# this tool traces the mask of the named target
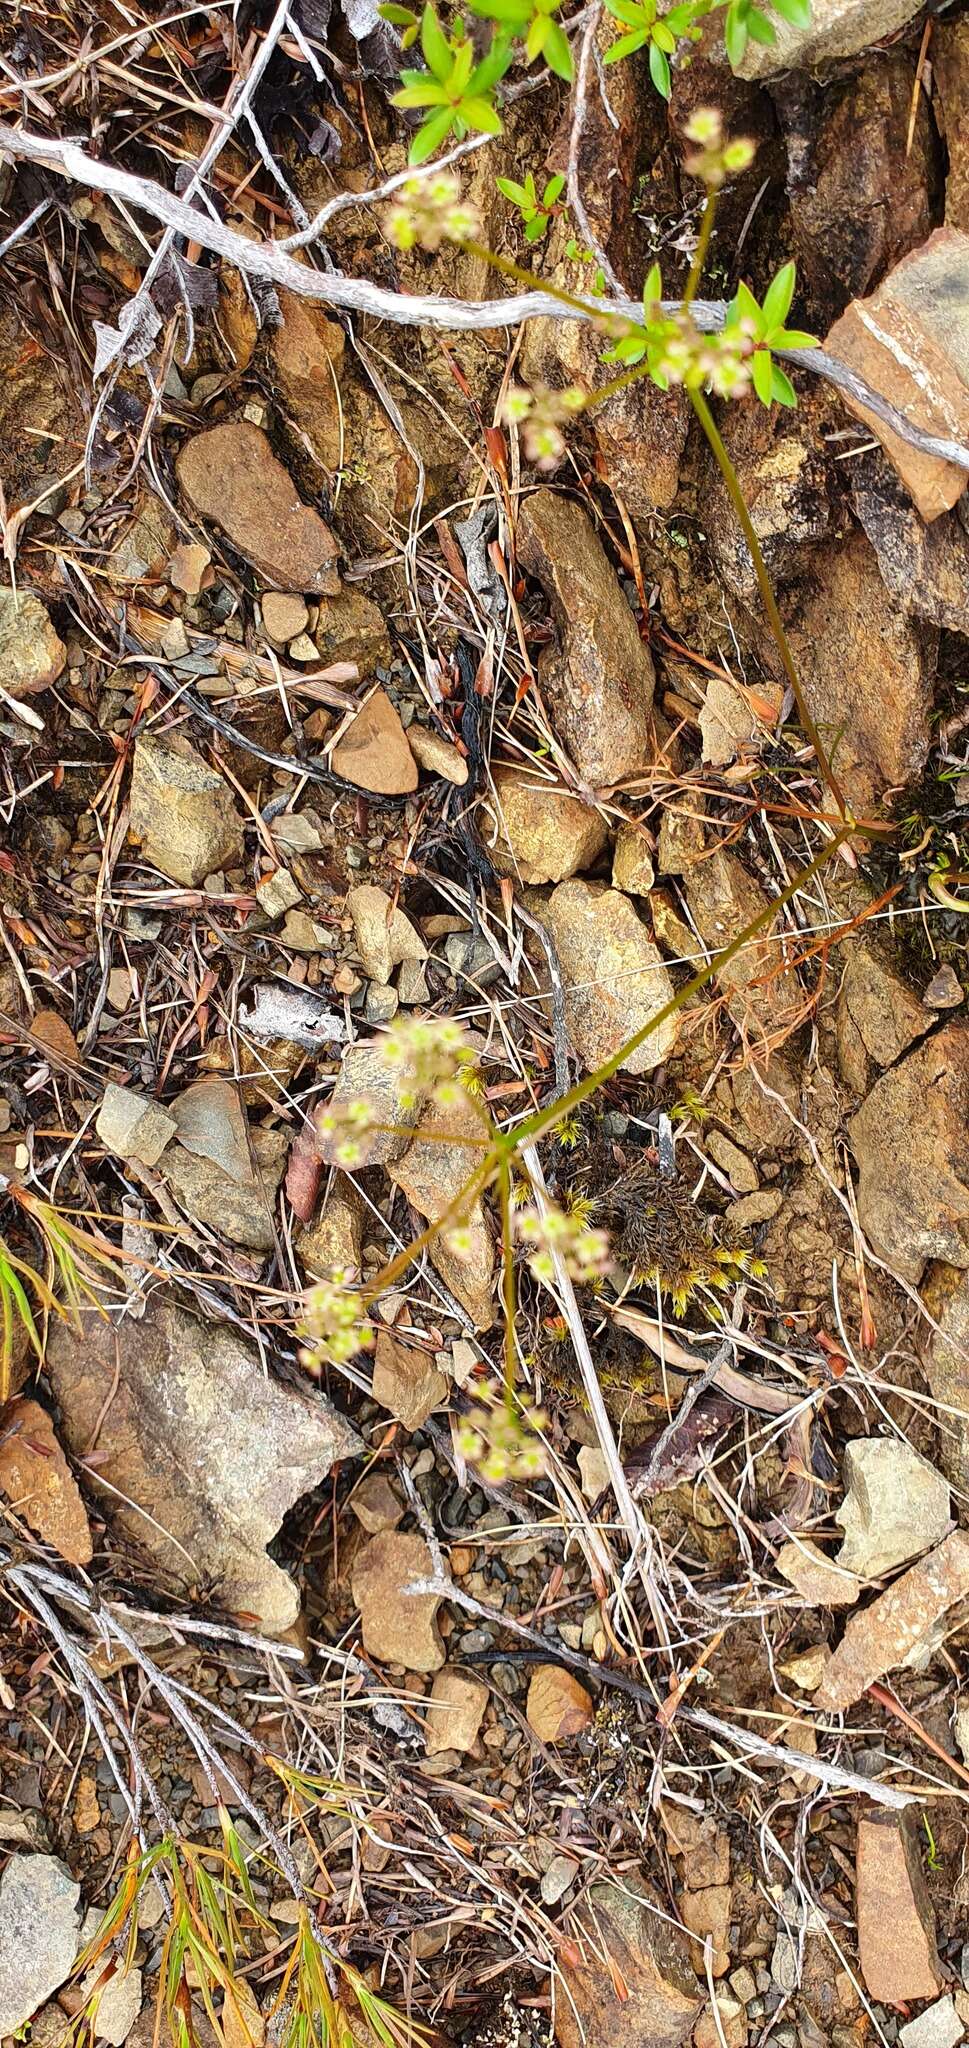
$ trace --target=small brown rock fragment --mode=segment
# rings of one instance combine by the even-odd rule
[[[212,561],[208,549],[197,543],[183,543],[176,547],[168,565],[167,578],[174,588],[189,596],[198,595],[202,588],[204,576]]]
[[[922,1043],[879,1079],[847,1127],[859,1169],[858,1208],[862,1228],[876,1249],[909,1283],[917,1284],[927,1259],[942,1260],[962,1268],[969,1268],[969,1028],[954,1020]]]
[[[23,1520],[68,1562],[76,1566],[88,1565],[93,1555],[91,1532],[81,1495],[48,1415],[35,1401],[21,1397],[7,1407],[4,1418],[4,1440],[0,1445],[0,1490]]]
[[[605,1883],[592,1886],[582,1906],[568,1923],[581,1945],[577,1962],[564,1950],[560,1960],[568,1994],[556,2001],[556,2038],[561,2048],[634,2048],[679,2048],[690,2033],[702,2006],[700,1988],[690,1963],[686,1936],[673,1925],[656,1895],[636,1878],[625,1877],[621,1887]]]
[[[739,2000],[726,1993],[720,1993],[716,2000],[717,2013],[715,2018],[712,2008],[704,2011],[697,2023],[692,2036],[693,2048],[747,2048],[749,2033],[745,2007]]]
[[[680,1900],[681,1916],[684,1924],[694,1938],[690,1946],[691,1962],[699,1975],[704,1971],[704,1951],[707,1938],[712,1942],[711,1970],[715,1978],[724,1975],[730,1966],[729,1931],[732,1897],[732,1890],[729,1884],[684,1890]]]
[[[933,35],[933,113],[946,141],[948,160],[945,195],[945,224],[969,233],[969,17],[961,15],[951,19],[940,18]]]
[[[318,1213],[301,1232],[297,1241],[297,1256],[306,1273],[316,1279],[327,1279],[336,1271],[344,1271],[353,1279],[359,1275],[361,1265],[365,1211],[363,1200],[352,1183],[341,1174],[326,1194]]]
[[[558,884],[541,913],[556,946],[565,992],[566,1029],[576,1052],[588,1070],[594,1070],[663,1010],[673,997],[673,985],[659,952],[630,900],[615,889],[577,879]],[[648,1073],[668,1057],[677,1041],[679,1021],[675,1013],[656,1027],[622,1062],[624,1071],[634,1074]]]
[[[462,1090],[462,1101],[446,1112],[432,1105],[421,1119],[410,1147],[390,1164],[390,1175],[422,1217],[429,1222],[437,1221],[455,1201],[474,1168],[482,1127],[473,1103]],[[491,1328],[495,1314],[493,1291],[494,1252],[480,1196],[459,1218],[460,1242],[454,1245],[445,1232],[432,1238],[428,1253],[439,1275],[467,1309],[478,1329]]]
[[[359,1610],[364,1647],[378,1662],[392,1664],[417,1673],[434,1673],[444,1665],[445,1655],[435,1619],[442,1600],[438,1594],[407,1595],[408,1584],[433,1577],[433,1561],[427,1543],[418,1534],[394,1529],[373,1536],[354,1562],[351,1581],[353,1598]]]
[[[290,476],[275,456],[263,430],[242,419],[209,428],[184,443],[175,462],[180,489],[198,518],[212,522],[263,576],[282,587],[316,595],[335,595],[340,587],[336,566],[338,550],[334,536],[313,508],[302,503]]]
[[[417,767],[398,714],[384,690],[376,688],[331,751],[331,766],[334,772],[356,786],[375,794],[406,795],[418,787]]]
[[[887,1590],[848,1621],[842,1641],[833,1654],[816,1695],[817,1705],[825,1710],[844,1711],[886,1673],[902,1668],[921,1667],[945,1639],[950,1614],[969,1594],[969,1533],[957,1531],[912,1567]]]
[[[464,1754],[473,1754],[489,1697],[488,1688],[477,1680],[449,1667],[437,1673],[433,1683],[426,1716],[426,1750],[429,1757],[451,1749]]]
[[[145,733],[136,740],[130,790],[129,837],[140,847],[145,859],[171,880],[185,887],[199,887],[208,875],[240,861],[243,853],[242,824],[226,782],[181,734]]]
[[[305,632],[309,619],[309,610],[302,596],[289,592],[265,591],[261,601],[263,626],[268,638],[278,645],[283,645]]]
[[[440,776],[458,787],[466,786],[469,776],[468,762],[455,745],[429,728],[415,722],[408,729],[408,742],[417,764],[428,773]]]
[[[739,1194],[752,1194],[758,1189],[759,1183],[756,1171],[746,1154],[724,1133],[714,1129],[707,1136],[707,1150],[717,1166],[727,1175],[733,1189]]]
[[[614,888],[628,894],[647,897],[653,886],[655,877],[653,858],[645,835],[628,822],[620,826],[613,851],[612,883]]]
[[[428,1353],[416,1347],[403,1345],[389,1331],[381,1330],[377,1334],[372,1389],[374,1400],[400,1420],[406,1430],[414,1431],[420,1428],[434,1410],[447,1402],[448,1381],[433,1365]]]
[[[96,1778],[92,1774],[82,1773],[78,1781],[77,1791],[74,1804],[74,1824],[79,1834],[89,1834],[99,1825],[101,1818],[101,1811],[98,1799]]]
[[[861,1970],[868,1993],[886,2006],[935,1997],[942,1988],[943,1975],[936,1943],[935,1918],[926,1887],[913,1826],[907,1815],[859,1820],[856,1853],[856,1917]]]
[[[801,1537],[783,1544],[775,1561],[780,1575],[797,1590],[808,1605],[823,1607],[853,1605],[859,1597],[861,1582],[850,1573],[835,1565],[810,1538]]]
[[[963,1490],[969,1489],[969,1273],[942,1262],[930,1266],[921,1285],[925,1305],[939,1327],[926,1329],[924,1367],[932,1397],[946,1406],[945,1426],[940,1432],[940,1463],[951,1482]]]
[[[606,846],[608,835],[606,821],[593,807],[552,784],[532,778],[512,767],[500,766],[494,770],[494,797],[483,806],[482,833],[492,864],[499,874],[517,875],[524,884],[559,883],[592,866]]]
[[[847,949],[836,1020],[843,1071],[845,1067],[845,1027],[848,1023],[858,1033],[867,1055],[883,1068],[894,1065],[914,1040],[928,1032],[936,1018],[912,992],[888,958],[863,939]]]
[[[391,641],[383,615],[378,606],[359,589],[347,586],[338,595],[321,599],[314,634],[316,658],[327,666],[338,662],[352,664],[361,679],[369,677],[376,668],[388,662],[391,656]]]
[[[588,514],[561,494],[544,487],[525,500],[519,519],[519,556],[523,566],[541,582],[548,595],[562,646],[541,658],[541,684],[558,733],[583,778],[595,788],[609,786],[645,768],[654,752],[651,713],[654,684],[653,664]]]
[[[28,588],[21,587],[16,591],[5,585],[0,588],[0,678],[5,689],[16,698],[44,690],[57,680],[65,667],[67,652],[40,599]]]
[[[591,1724],[594,1703],[585,1688],[571,1672],[559,1665],[545,1664],[537,1667],[530,1682],[526,1706],[526,1717],[530,1727],[542,1743],[557,1744],[571,1740]]]
[[[667,1800],[661,1804],[660,1817],[672,1853],[682,1857],[684,1874],[695,1889],[730,1886],[730,1840],[709,1815],[700,1816]]]
[[[749,1031],[758,1028],[771,1033],[790,1028],[802,1005],[795,975],[785,971],[777,940],[781,928],[777,920],[719,969],[717,979],[732,1018]],[[769,909],[769,899],[736,854],[719,848],[688,866],[684,879],[684,890],[692,917],[706,945],[713,951],[721,951],[756,918]]]
[[[352,1104],[365,1104],[372,1126],[359,1134],[359,1171],[368,1166],[397,1162],[407,1150],[420,1120],[423,1097],[415,1104],[402,1098],[412,1093],[413,1076],[392,1068],[382,1056],[377,1042],[359,1041],[347,1047],[329,1103],[338,1120],[335,1132],[319,1142],[323,1160],[327,1165],[339,1165],[337,1154],[343,1133],[339,1122]]]
[[[372,1535],[395,1529],[403,1517],[404,1507],[385,1473],[374,1471],[367,1474],[354,1489],[349,1501],[351,1509],[367,1534]]]
[[[427,949],[411,921],[386,893],[375,885],[366,883],[349,890],[347,905],[353,923],[355,944],[364,972],[368,979],[386,986],[394,968],[404,961],[420,961],[426,957]]]
[[[867,299],[853,301],[828,334],[826,347],[924,432],[966,443],[969,429],[969,235],[947,225],[938,229],[918,248],[901,260]],[[953,505],[966,488],[969,472],[955,464],[917,449],[897,435],[854,398],[842,392],[844,405],[878,438],[925,520],[932,520]]]
[[[337,378],[345,347],[343,330],[337,322],[329,320],[320,309],[295,293],[284,291],[279,294],[281,321],[272,331],[270,344],[275,378],[281,402],[306,436],[319,463],[328,471],[336,471],[341,459],[341,420]]]

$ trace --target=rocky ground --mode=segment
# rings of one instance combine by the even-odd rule
[[[136,362],[123,349],[159,230],[98,193],[0,155],[0,449],[5,547],[0,607],[0,1229],[6,1256],[43,1266],[37,1197],[86,1233],[78,1317],[47,1316],[41,1369],[16,1315],[0,1452],[4,1653],[0,1700],[0,2035],[56,2047],[102,1981],[97,2037],[151,2043],[170,1909],[146,1890],[135,1940],[76,1970],[138,1837],[217,1841],[221,1801],[250,1860],[244,2011],[199,1997],[181,2015],[197,2039],[280,2040],[297,1896],[277,1849],[286,1841],[327,1941],[436,2043],[723,2048],[952,2048],[969,2034],[965,1807],[969,1749],[962,1657],[969,1604],[969,964],[968,463],[925,449],[925,434],[969,445],[969,13],[814,0],[813,23],[731,73],[711,22],[665,109],[634,62],[590,97],[579,151],[591,231],[634,296],[653,250],[682,284],[700,212],[678,139],[690,110],[711,101],[759,144],[755,164],[724,191],[705,287],[716,298],[797,258],[797,317],[923,435],[909,443],[824,377],[796,370],[797,411],[735,406],[722,420],[812,711],[860,831],[770,919],[771,905],[831,838],[832,800],[800,728],[728,498],[683,397],[636,384],[577,426],[554,474],[535,472],[497,410],[506,377],[596,382],[601,341],[578,323],[454,335],[326,314],[175,241],[191,326],[174,287]],[[521,1271],[516,1370],[548,1420],[545,1476],[500,1484],[466,1462],[458,1427],[501,1357],[495,1211],[488,1195],[378,1296],[376,1347],[315,1381],[300,1362],[300,1295],[338,1267],[370,1282],[461,1190],[478,1112],[409,1106],[378,1048],[401,1016],[460,1020],[489,1114],[504,1129],[600,1065],[762,912],[763,928],[537,1152],[550,1193],[608,1222],[619,1271],[563,1301]],[[28,7],[3,27],[5,116],[168,183],[198,161],[218,108],[269,32],[258,6],[239,25],[215,9],[161,28],[127,9],[56,21]],[[211,179],[221,212],[250,239],[288,234],[331,197],[362,194],[406,160],[379,31],[298,7]],[[509,101],[503,135],[464,167],[493,246],[574,289],[589,282],[566,215],[529,251],[493,179],[567,166],[570,95],[548,76]],[[398,255],[366,202],[333,217],[325,261],[387,285],[481,300],[506,288],[471,254]],[[323,1110],[364,1100],[373,1114],[351,1172]],[[569,1332],[584,1328],[609,1421],[595,1420]],[[664,1253],[642,1252],[658,1198]]]

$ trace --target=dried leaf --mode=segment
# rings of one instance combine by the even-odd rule
[[[289,1155],[285,1184],[286,1196],[298,1221],[308,1224],[314,1212],[324,1161],[317,1134],[312,1124],[304,1123],[297,1136]]]
[[[544,1744],[557,1744],[577,1736],[592,1722],[593,1702],[583,1685],[566,1668],[553,1664],[538,1666],[530,1683],[526,1706],[526,1718],[533,1731]]]

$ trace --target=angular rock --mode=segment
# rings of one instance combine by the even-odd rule
[[[369,677],[377,667],[387,663],[391,657],[391,640],[385,620],[378,606],[361,591],[347,586],[337,596],[321,599],[314,635],[317,657],[326,665],[341,662],[354,664],[360,679]]]
[[[842,1641],[831,1658],[815,1698],[823,1710],[844,1711],[862,1696],[867,1687],[892,1670],[922,1667],[945,1639],[952,1610],[969,1596],[969,1534],[956,1530],[941,1545],[912,1567],[884,1593],[848,1620]]]
[[[897,1816],[859,1819],[856,1852],[856,1919],[862,1976],[870,1996],[888,2006],[937,1996],[942,1986],[943,1973],[936,1943],[935,1919],[923,1874],[921,1853],[914,1825],[908,1813]]]
[[[158,1564],[163,1583],[187,1589],[207,1577],[218,1589],[219,1602],[231,1612],[243,1614],[270,1635],[280,1635],[298,1619],[299,1589],[265,1551],[291,1506],[325,1479],[335,1460],[356,1456],[360,1443],[353,1429],[321,1395],[298,1395],[268,1376],[257,1348],[227,1324],[200,1323],[164,1295],[155,1294],[142,1321],[91,1321],[82,1349],[74,1332],[59,1323],[51,1333],[45,1366],[60,1407],[65,1442],[75,1455],[86,1455],[97,1432],[97,1472],[114,1490],[104,1496],[104,1512],[133,1546]]]
[[[796,27],[782,19],[771,17],[776,37],[768,46],[751,40],[736,70],[745,79],[772,77],[789,70],[807,70],[820,63],[851,56],[896,33],[919,12],[913,0],[812,0],[810,20],[805,27]]]
[[[853,301],[828,334],[826,346],[907,418],[927,432],[966,443],[969,438],[969,235],[949,226],[936,229],[922,246],[901,260],[868,298]],[[969,470],[918,450],[893,432],[857,400],[842,393],[844,404],[878,438],[924,519],[933,520],[955,503],[969,483]]]
[[[242,824],[225,781],[181,734],[144,733],[136,740],[130,790],[129,837],[140,847],[144,858],[171,880],[186,887],[199,887],[208,875],[241,861],[243,853]]]
[[[462,1103],[445,1111],[433,1106],[421,1118],[409,1149],[389,1165],[390,1176],[423,1218],[432,1223],[440,1219],[456,1198],[479,1162],[482,1125],[472,1102],[462,1091]],[[448,1231],[432,1238],[428,1253],[437,1272],[468,1312],[478,1329],[490,1328],[496,1316],[493,1293],[494,1251],[480,1196],[448,1227]]]
[[[671,1852],[683,1858],[684,1872],[696,1888],[730,1884],[730,1839],[716,1824],[710,1815],[699,1816],[677,1806],[671,1801],[663,1801],[660,1810],[660,1816]]]
[[[142,1971],[139,1967],[110,1969],[112,1958],[108,1958],[108,1969],[102,1957],[84,1977],[79,1988],[80,1996],[86,2001],[92,1998],[100,1982],[93,2034],[97,2040],[107,2043],[109,2048],[123,2048],[142,2010],[143,1998]]]
[[[204,1225],[233,1244],[254,1251],[269,1252],[275,1245],[275,1198],[285,1170],[289,1141],[286,1132],[257,1126],[250,1131],[251,1169],[247,1180],[238,1180],[210,1158],[193,1154],[176,1141],[168,1147],[157,1167],[191,1220]]]
[[[847,300],[864,294],[894,264],[925,241],[937,219],[938,180],[928,99],[921,95],[910,137],[912,66],[907,50],[889,50],[839,83],[826,87],[810,82],[795,98],[794,122],[785,125],[788,160],[788,192],[800,292],[806,283],[822,302],[830,306],[833,285]]]
[[[934,2004],[900,2029],[899,2038],[903,2048],[953,2048],[965,2039],[965,2027],[957,2011],[953,1997],[949,1995]]]
[[[447,1667],[435,1676],[426,1714],[426,1748],[428,1757],[453,1749],[463,1754],[473,1754],[489,1697],[488,1688],[477,1680]]]
[[[340,465],[342,440],[340,404],[337,381],[345,345],[343,330],[337,323],[326,318],[321,309],[292,292],[279,293],[281,321],[272,331],[270,345],[278,399],[307,439],[318,462],[325,471],[334,472]]]
[[[3,1438],[0,1442],[0,1489],[25,1523],[68,1562],[77,1566],[88,1565],[93,1555],[91,1532],[81,1494],[56,1436],[51,1419],[36,1401],[22,1398],[9,1403],[4,1412]]]
[[[716,2017],[711,2007],[702,2014],[692,2036],[693,2048],[747,2048],[749,2032],[745,2007],[739,2000],[722,1991],[715,2000]]]
[[[811,398],[794,413],[782,408],[733,407],[724,424],[725,439],[744,494],[756,536],[775,584],[788,582],[802,565],[804,547],[823,540],[830,529],[832,481],[821,435],[822,417],[813,422],[818,401]],[[704,458],[704,520],[717,564],[731,591],[746,601],[756,600],[758,587],[752,558],[719,472],[710,458]]]
[[[446,1660],[435,1618],[442,1600],[436,1593],[408,1594],[408,1585],[434,1577],[433,1561],[427,1543],[420,1535],[394,1529],[371,1537],[354,1562],[351,1580],[353,1599],[359,1610],[364,1648],[375,1660],[421,1674],[439,1671]]]
[[[491,863],[499,874],[517,876],[523,884],[557,883],[591,867],[603,851],[609,837],[606,821],[594,808],[553,785],[535,780],[513,768],[498,766],[494,772],[494,798],[487,801],[482,810],[481,830]]]
[[[779,946],[780,923],[776,920],[720,969],[716,978],[731,1016],[744,1031],[756,1033],[758,1027],[771,1035],[790,1029],[802,1006],[795,976],[784,968]],[[734,852],[718,849],[689,867],[684,878],[684,889],[691,914],[704,943],[712,953],[723,949],[769,907],[769,899]]]
[[[915,1039],[925,1034],[935,1022],[934,1014],[919,1001],[890,961],[877,946],[860,937],[847,948],[836,1013],[839,1062],[845,1079],[858,1095],[866,1091],[869,1056],[882,1069],[895,1064]]]
[[[561,1965],[568,1994],[556,2002],[556,2038],[560,2048],[613,2048],[620,2040],[625,2048],[682,2048],[704,2003],[690,1960],[686,1936],[671,1923],[657,1896],[636,1878],[625,1876],[621,1887],[603,1883],[593,1885],[571,1924],[575,1936],[583,1938],[579,1961],[573,1960],[572,1951],[563,1951]],[[602,1962],[603,1951],[613,1967]]]
[[[940,1433],[940,1462],[951,1483],[963,1491],[969,1489],[969,1273],[942,1262],[930,1266],[922,1283],[923,1300],[940,1328],[925,1331],[924,1369],[932,1397],[942,1405],[937,1420]]]
[[[646,837],[628,822],[619,827],[613,852],[612,883],[614,889],[633,895],[648,896],[655,879],[653,859]]]
[[[255,889],[256,900],[261,910],[272,919],[278,919],[300,901],[301,892],[292,875],[285,868],[276,868],[261,878]]]
[[[359,1168],[398,1161],[408,1148],[420,1119],[420,1104],[405,1103],[402,1098],[412,1088],[412,1078],[386,1062],[376,1043],[358,1042],[346,1049],[338,1078],[330,1099],[330,1105],[339,1118],[350,1104],[361,1102],[367,1106],[373,1128],[363,1130],[359,1138]],[[338,1132],[336,1138],[323,1140],[321,1146],[324,1163],[337,1165]]]
[[[416,1347],[403,1345],[386,1329],[377,1333],[372,1388],[374,1400],[400,1420],[406,1430],[414,1431],[422,1427],[432,1412],[446,1403],[448,1395],[448,1381],[434,1366],[428,1353]]]
[[[266,591],[261,600],[261,609],[264,630],[269,638],[278,645],[284,645],[304,632],[309,622],[309,612],[303,596],[289,592]]]
[[[123,1159],[132,1159],[150,1167],[156,1164],[178,1129],[174,1116],[160,1104],[133,1088],[108,1082],[95,1125],[96,1132],[107,1151]]]
[[[608,787],[643,770],[654,755],[651,712],[654,684],[653,664],[587,513],[566,498],[544,487],[524,501],[519,521],[519,555],[523,566],[541,582],[549,599],[560,645],[541,657],[539,669],[542,692],[559,737],[585,781],[595,788]]]
[[[946,142],[948,157],[945,197],[945,224],[969,233],[969,17],[961,15],[951,19],[941,19],[936,26],[932,41],[933,107],[936,123]]]
[[[858,1209],[862,1227],[877,1251],[907,1280],[916,1284],[927,1260],[934,1258],[965,1269],[969,1261],[969,1029],[954,1021],[941,1029],[880,1078],[847,1128],[859,1168]]]
[[[417,767],[398,714],[384,690],[376,688],[331,751],[331,766],[334,772],[358,787],[375,794],[406,795],[418,787]]]
[[[367,1534],[372,1535],[397,1528],[405,1512],[404,1506],[384,1472],[371,1471],[353,1489],[349,1503],[357,1519]]]
[[[707,1137],[707,1151],[718,1167],[727,1175],[733,1189],[739,1194],[753,1194],[759,1186],[756,1171],[745,1153],[728,1137],[720,1131],[712,1130]]]
[[[44,690],[56,681],[65,667],[67,656],[66,648],[54,628],[44,605],[31,589],[21,586],[15,591],[5,584],[0,589],[0,681],[7,692],[16,699]]]
[[[959,978],[949,963],[944,963],[931,978],[925,988],[924,999],[927,1006],[935,1010],[944,1010],[960,1007],[964,1000],[965,992]]]
[[[530,1727],[542,1743],[554,1745],[572,1740],[590,1726],[594,1710],[592,1697],[574,1674],[562,1666],[550,1663],[537,1666],[530,1680],[526,1704],[526,1718]]]
[[[906,1442],[891,1438],[860,1438],[847,1444],[844,1455],[845,1499],[834,1515],[846,1535],[834,1563],[866,1581],[886,1574],[942,1541],[950,1524],[950,1491],[946,1480]]]
[[[237,1184],[252,1186],[253,1170],[249,1147],[248,1127],[237,1087],[228,1079],[206,1076],[191,1084],[171,1103],[171,1113],[176,1123],[178,1143],[198,1158],[212,1162]]]
[[[863,534],[855,532],[846,544],[814,553],[797,598],[781,605],[796,664],[811,714],[824,735],[839,735],[834,766],[838,780],[858,815],[869,813],[887,791],[916,778],[928,754],[937,641],[932,629],[916,628],[885,589],[872,548]]]
[[[723,767],[759,748],[781,710],[783,694],[778,684],[762,684],[756,691],[737,685],[718,675],[710,675],[707,680],[699,720],[702,745],[702,761]]]
[[[252,423],[242,420],[211,427],[184,443],[175,462],[180,489],[196,516],[217,526],[261,575],[281,588],[321,596],[336,595],[340,587],[336,564],[339,549],[333,535],[316,512],[300,500],[290,476],[273,453],[266,434]]]
[[[852,496],[857,515],[877,556],[879,570],[887,589],[904,611],[940,627],[969,634],[969,501],[965,498],[927,525],[881,450],[869,450],[850,464]]]
[[[861,1590],[860,1582],[833,1562],[810,1538],[802,1537],[782,1544],[775,1561],[776,1568],[782,1577],[798,1591],[809,1606],[830,1607],[855,1604]]]
[[[690,1949],[691,1961],[698,1974],[704,1970],[704,1949],[708,1936],[712,1942],[711,1970],[714,1977],[724,1976],[730,1966],[729,1933],[733,1891],[728,1884],[685,1890],[679,1899],[682,1922],[693,1937]]]
[[[420,961],[427,957],[427,948],[410,920],[383,890],[371,884],[362,884],[348,891],[347,906],[353,922],[355,944],[365,975],[372,981],[386,985],[394,968],[404,961]]]
[[[468,763],[456,746],[429,728],[415,723],[408,728],[408,742],[412,753],[419,766],[428,773],[442,777],[457,787],[465,787],[469,778]]]
[[[673,986],[660,954],[628,898],[604,885],[573,880],[559,884],[540,913],[555,945],[564,987],[566,1027],[573,1050],[586,1068],[593,1071],[660,1012],[674,997]],[[649,1034],[622,1062],[623,1070],[635,1075],[651,1071],[669,1056],[678,1038],[678,1017],[674,1014]]]
[[[197,596],[202,589],[205,572],[210,567],[211,559],[208,549],[196,543],[183,543],[176,547],[168,564],[167,579],[174,588],[189,596]]]
[[[44,2003],[63,1984],[73,1968],[78,1946],[80,1888],[62,1862],[48,1855],[16,1854],[11,1858],[0,1881],[0,2039],[17,2035]]]
[[[327,1280],[335,1271],[343,1271],[356,1279],[361,1268],[364,1225],[366,1212],[362,1198],[350,1181],[340,1175],[326,1194],[318,1214],[300,1233],[296,1246],[299,1262],[309,1277]]]

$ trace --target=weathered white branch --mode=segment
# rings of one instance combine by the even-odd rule
[[[0,154],[33,163],[79,184],[117,198],[225,260],[247,275],[261,277],[276,287],[347,313],[369,316],[396,324],[454,331],[476,331],[517,326],[528,319],[601,320],[605,314],[637,321],[643,316],[639,302],[621,299],[603,302],[578,296],[572,306],[539,289],[474,303],[428,295],[402,293],[334,271],[319,271],[293,260],[277,242],[250,241],[155,183],[89,156],[79,144],[0,123]],[[791,364],[820,375],[853,398],[910,445],[969,471],[969,448],[956,441],[926,433],[904,417],[847,366],[822,349],[779,351]],[[694,302],[693,311],[698,325],[713,330],[721,325],[727,309],[722,302]]]

